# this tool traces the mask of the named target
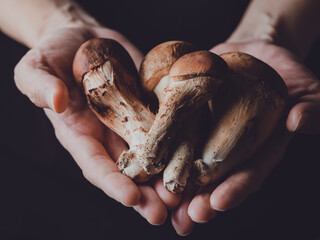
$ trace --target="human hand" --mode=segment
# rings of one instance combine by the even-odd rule
[[[288,88],[290,99],[288,115],[286,117],[286,123],[280,123],[277,127],[272,135],[261,149],[245,163],[237,168],[229,175],[219,183],[215,183],[200,189],[194,186],[190,186],[190,191],[186,192],[180,205],[174,211],[172,215],[172,223],[177,232],[184,235],[190,232],[195,222],[202,223],[207,222],[216,216],[219,211],[224,211],[234,207],[240,204],[245,200],[247,196],[259,189],[268,175],[272,170],[281,160],[285,152],[285,150],[294,132],[313,133],[320,133],[320,127],[318,123],[320,119],[320,83],[293,53],[285,49],[275,45],[261,41],[255,41],[247,43],[226,43],[218,45],[211,50],[215,53],[220,54],[227,52],[236,51],[248,53],[258,58],[272,66],[281,76],[285,82]]]
[[[115,161],[123,150],[127,148],[124,141],[100,122],[87,106],[86,100],[73,78],[72,71],[72,64],[75,53],[82,43],[91,38],[98,37],[112,38],[120,42],[129,52],[138,66],[142,58],[142,54],[127,40],[120,33],[101,27],[73,27],[57,29],[45,35],[21,60],[15,68],[15,81],[21,92],[28,96],[35,105],[45,108],[45,112],[52,123],[57,137],[60,142],[72,156],[82,170],[85,177],[93,184],[102,190],[109,196],[127,206],[132,206],[152,224],[162,224],[168,214],[165,206],[156,193],[152,185],[142,184],[137,185],[127,177],[120,173]],[[165,198],[169,196],[169,206],[170,204],[170,194],[164,191],[160,185],[155,183],[156,188]]]

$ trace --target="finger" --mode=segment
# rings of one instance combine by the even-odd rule
[[[218,44],[209,50],[218,55],[219,55],[227,52],[243,51],[244,47],[245,49],[246,44],[242,43],[232,44],[233,43],[230,43],[226,44]]]
[[[14,75],[15,82],[19,90],[24,94],[37,106],[43,108],[49,108],[54,111],[58,113],[62,113],[66,109],[68,102],[68,91],[66,86],[63,81],[58,78],[52,74],[52,70],[45,64],[45,59],[39,51],[35,49],[32,49],[22,58],[15,68]]]
[[[292,136],[286,132],[280,131],[275,131],[274,135],[273,135],[259,152],[245,165],[240,169],[236,171],[218,186],[213,192],[210,198],[210,204],[212,208],[218,211],[224,211],[239,205],[252,193],[258,190],[267,176],[275,166],[283,157],[286,148]]]
[[[213,209],[219,211],[225,211],[229,209],[233,208],[241,204],[247,197],[249,195],[259,189],[262,181],[261,177],[255,174],[254,170],[247,168],[245,168],[234,173],[221,184],[217,188],[212,194],[210,198],[210,204]]]
[[[320,132],[320,102],[317,102],[312,101],[308,102],[303,102],[299,103],[292,108],[289,113],[286,124],[289,131],[294,132],[299,132],[311,134],[316,134]]]
[[[201,189],[192,200],[188,208],[188,213],[190,217],[194,222],[199,223],[205,223],[209,221],[215,217],[218,213],[217,211],[211,208],[210,203],[210,198],[211,194],[216,187],[216,184],[211,184],[210,186],[206,186]]]
[[[163,183],[163,178],[159,176],[159,177],[157,176],[154,181],[154,188],[160,198],[167,208],[172,209],[177,207],[180,202],[181,198],[181,194],[177,194],[169,192],[164,186]]]
[[[113,161],[116,162],[119,157],[123,151],[128,149],[126,142],[118,135],[110,129],[108,128],[106,128],[104,136],[104,146],[107,152]]]
[[[173,210],[171,219],[172,223],[172,224],[178,235],[183,236],[190,234],[195,224],[193,220],[190,217],[188,213],[188,208],[191,201],[196,191],[196,187],[194,186],[188,186],[185,190],[182,195],[182,200],[179,205],[175,210]]]
[[[150,224],[155,225],[160,225],[164,223],[167,217],[167,210],[165,206],[158,196],[157,194],[151,186],[146,185],[143,185],[139,186],[141,193],[141,197],[140,201],[138,205],[134,206],[134,209],[142,215]]]
[[[118,168],[114,162],[107,153],[103,145],[99,141],[92,137],[87,135],[80,135],[66,129],[61,130],[61,129],[55,127],[57,138],[72,156],[82,170],[83,173],[87,180],[103,191],[110,197],[120,202],[126,206],[133,206],[138,204],[140,199],[140,191],[134,182],[126,176],[120,173]]]

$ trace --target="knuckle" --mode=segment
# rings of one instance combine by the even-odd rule
[[[100,188],[101,184],[105,181],[108,175],[106,172],[102,171],[97,171],[96,169],[92,169],[95,167],[88,165],[84,165],[82,168],[82,173],[85,178],[92,184],[97,187]],[[99,161],[103,161],[105,160],[105,156],[98,154],[89,158],[89,159],[93,159],[94,157],[94,161],[99,162]]]
[[[320,90],[320,82],[316,80],[313,79],[313,83],[311,84],[309,84],[309,89],[307,90],[311,93],[318,93]]]
[[[25,95],[29,98],[32,103],[39,107],[44,107],[43,100],[43,91],[41,92],[37,91],[37,88],[34,87],[35,82],[33,82],[32,77],[35,72],[32,72],[32,70],[40,69],[43,64],[44,58],[39,49],[31,49],[26,53],[14,68],[14,81],[17,88]]]
[[[45,60],[43,55],[39,49],[34,48],[27,52],[23,59],[27,65],[31,66],[33,68],[37,68],[41,67],[41,66],[44,61]]]
[[[85,179],[87,179],[91,184],[95,185],[94,182],[95,182],[92,176],[92,174],[90,174],[90,172],[85,169],[82,169],[82,173]]]
[[[28,97],[32,103],[39,107],[43,107],[42,100],[42,98],[41,98],[39,93],[34,91],[32,91],[28,94],[27,95]]]
[[[85,167],[83,170],[82,168],[82,173],[84,177],[88,182],[97,187],[100,188],[100,183],[99,185],[100,181],[98,180],[100,180],[98,176],[97,176],[93,173],[91,172],[93,171],[87,170]]]
[[[21,65],[23,64],[21,61],[21,59],[18,64],[15,66],[14,71],[14,81],[17,88],[23,93],[24,93],[24,90],[21,84],[21,81],[23,81],[23,78],[20,77],[21,67],[22,69]]]

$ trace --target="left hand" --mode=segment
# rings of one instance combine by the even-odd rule
[[[279,125],[262,149],[257,152],[254,156],[247,160],[244,164],[237,168],[220,183],[214,183],[200,189],[194,186],[189,188],[195,188],[189,192],[184,193],[183,200],[180,204],[174,211],[172,215],[172,223],[177,232],[182,235],[190,233],[195,223],[203,223],[207,222],[216,216],[219,211],[224,211],[232,208],[242,203],[249,195],[258,190],[274,167],[280,162],[291,139],[294,132],[299,132],[315,134],[320,132],[320,88],[320,82],[303,64],[293,53],[281,47],[261,41],[255,41],[246,43],[224,43],[214,47],[211,51],[218,54],[234,51],[244,52],[252,55],[268,64],[272,67],[281,75],[287,86],[290,98],[288,114],[286,118],[286,124]]]
[[[103,191],[110,197],[127,206],[131,206],[145,218],[150,223],[156,225],[162,224],[167,216],[166,206],[178,205],[179,197],[166,191],[163,187],[160,180],[156,181],[155,186],[151,184],[136,184],[120,172],[115,162],[122,151],[127,149],[125,142],[118,136],[100,122],[88,107],[83,94],[75,83],[71,72],[73,59],[76,52],[80,45],[89,39],[98,37],[116,39],[130,52],[135,64],[139,65],[143,56],[122,34],[103,27],[80,26],[74,27],[62,27],[47,34],[22,58],[15,68],[15,81],[21,92],[28,96],[30,100],[38,106],[43,108],[54,128],[57,138],[64,148],[70,153],[81,169],[87,180]],[[158,196],[156,192],[165,200],[166,207]]]

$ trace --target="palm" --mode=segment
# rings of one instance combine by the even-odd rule
[[[109,196],[126,205],[135,205],[135,209],[151,223],[158,224],[163,223],[167,213],[165,207],[152,186],[144,185],[137,185],[124,175],[120,173],[115,161],[121,152],[126,149],[126,144],[121,138],[106,127],[98,120],[88,107],[86,100],[79,87],[74,81],[72,71],[72,64],[75,53],[82,43],[91,38],[98,37],[112,38],[118,40],[124,45],[138,66],[142,58],[142,54],[127,40],[117,32],[101,27],[88,27],[84,28],[67,28],[58,30],[44,37],[37,46],[29,51],[18,64],[15,73],[17,86],[37,105],[41,107],[50,107],[54,111],[45,108],[45,112],[52,123],[57,137],[60,142],[73,157],[82,170],[84,175],[89,181],[102,190]],[[171,197],[163,189],[160,185],[156,184],[157,191],[170,201]],[[45,96],[48,89],[50,93],[54,92],[51,97],[52,101],[48,101]],[[55,112],[63,112],[59,115]],[[29,75],[27,79],[23,76]]]
[[[72,65],[74,54],[83,42],[95,36],[93,34],[87,31],[76,29],[63,29],[56,33],[46,36],[40,43],[38,47],[44,57],[42,62],[43,66],[52,69],[58,78],[59,77],[68,86],[69,94],[69,103],[65,113],[58,115],[47,110],[46,113],[55,127],[56,131],[64,131],[60,133],[66,135],[80,136],[83,135],[90,136],[100,142],[105,146],[109,135],[113,133],[107,129],[93,114],[88,107],[79,87],[74,82],[72,74]],[[108,145],[110,149],[114,149],[112,146]],[[121,144],[121,138],[117,139]],[[117,146],[117,141],[113,144]]]
[[[264,180],[281,159],[292,136],[286,131],[299,131],[311,133],[316,133],[320,131],[319,125],[320,115],[320,86],[319,82],[311,73],[292,53],[285,49],[274,45],[262,42],[252,42],[250,43],[223,43],[213,48],[212,51],[218,54],[237,51],[250,54],[269,64],[281,75],[287,86],[290,99],[289,106],[289,110],[286,122],[286,128],[282,125],[273,134],[269,140],[265,143],[264,147],[245,163],[237,168],[220,184],[213,184],[200,190],[194,190],[193,193],[186,194],[185,199],[173,214],[173,223],[176,229],[185,233],[190,231],[194,222],[207,222],[217,214],[217,210],[227,210],[239,204],[250,194],[260,188]],[[187,218],[188,214],[191,218]]]
[[[69,94],[70,94],[68,107],[64,113],[59,115],[50,115],[49,110],[47,113],[52,122],[54,118],[59,124],[64,126],[64,131],[68,131],[72,135],[86,135],[98,140],[104,147],[113,160],[115,161],[125,148],[125,144],[123,140],[107,128],[98,120],[87,106],[86,102],[77,85],[72,84],[69,88]],[[71,46],[69,40],[70,32],[68,31],[65,37],[66,41],[64,44],[63,39],[59,39],[59,44],[58,46],[53,45],[51,51],[53,51],[54,62],[59,65],[57,68],[63,67],[59,64],[62,64],[65,68],[65,72],[70,71],[71,67],[71,61],[73,60],[73,56],[78,47],[82,42],[84,38],[79,38],[79,42],[78,46],[73,43]],[[158,178],[155,182],[155,190],[167,207],[171,207],[175,206],[179,202],[180,196],[167,192],[167,190],[163,188],[162,179]],[[102,37],[106,33],[101,29],[98,33],[98,37]],[[48,46],[48,42],[46,42],[46,46]],[[53,43],[56,42],[53,38]],[[72,77],[70,79],[72,83]],[[62,61],[58,60],[62,59]],[[67,79],[68,83],[69,79]]]
[[[287,127],[290,131],[299,130],[310,133],[317,133],[320,129],[312,121],[306,118],[308,114],[313,114],[313,117],[318,117],[320,98],[320,86],[319,82],[294,54],[287,50],[278,46],[261,42],[257,42],[253,43],[243,44],[230,43],[222,44],[215,47],[213,51],[219,54],[220,53],[231,51],[240,51],[248,53],[258,58],[267,63],[271,66],[281,75],[287,86],[290,98],[290,103],[291,107],[294,106],[287,120]],[[297,119],[301,118],[300,113],[304,111],[306,117],[297,125]]]

